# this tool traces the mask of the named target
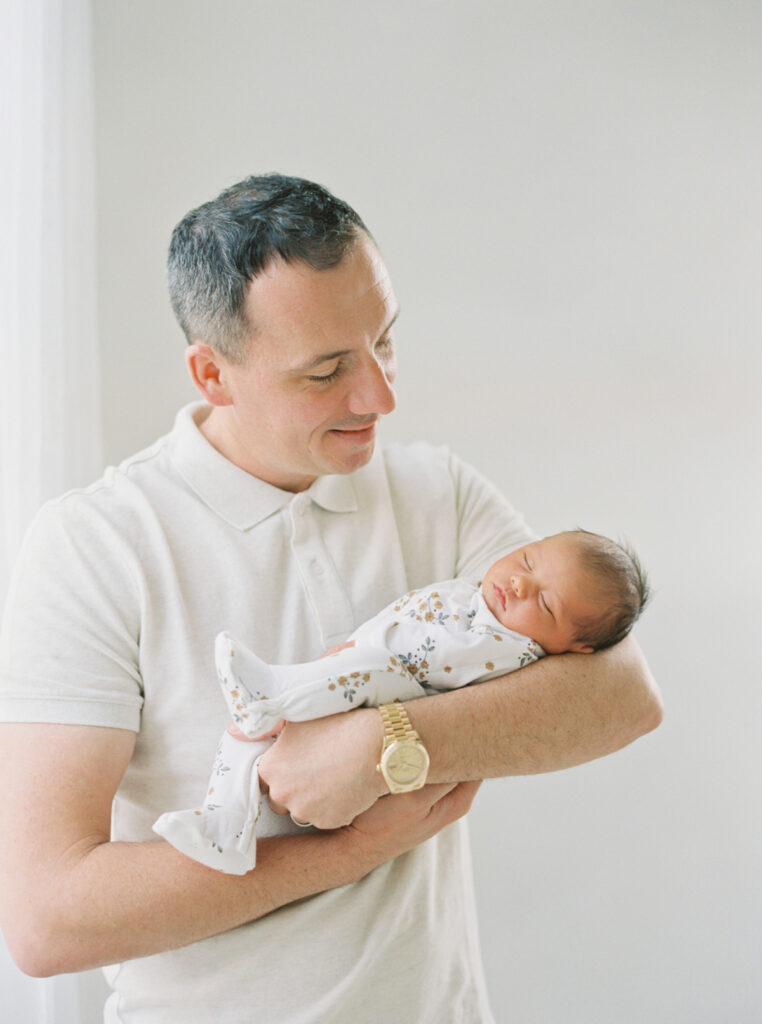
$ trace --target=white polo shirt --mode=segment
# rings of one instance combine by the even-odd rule
[[[477,579],[498,555],[532,538],[522,520],[490,484],[445,449],[422,444],[390,446],[354,475],[320,477],[309,490],[296,495],[271,486],[238,469],[210,446],[196,426],[210,410],[200,403],[180,410],[173,431],[84,490],[71,492],[43,507],[28,532],[8,599],[0,646],[0,721],[89,724],[137,731],[136,749],[114,803],[113,839],[151,841],[151,824],[166,808],[191,806],[205,785],[209,764],[228,717],[214,669],[214,636],[225,628],[271,663],[314,659],[400,594],[435,580],[461,576]],[[258,921],[179,950],[127,962],[105,971],[116,991],[107,1004],[106,1022],[218,1024],[373,1024],[391,1018],[399,1024],[491,1023],[479,958],[466,827],[460,821],[415,850],[377,869],[361,881],[282,908]],[[261,821],[261,835],[292,830],[291,820],[269,815]]]

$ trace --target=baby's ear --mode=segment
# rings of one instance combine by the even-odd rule
[[[590,644],[586,644],[579,642],[574,642],[569,649],[570,652],[577,653],[589,654],[594,652],[594,648]]]

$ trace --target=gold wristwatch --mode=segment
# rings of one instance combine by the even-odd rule
[[[425,784],[429,768],[429,755],[419,737],[413,728],[404,707],[400,702],[378,706],[384,728],[384,744],[377,769],[382,775],[392,794],[406,793],[420,788]]]

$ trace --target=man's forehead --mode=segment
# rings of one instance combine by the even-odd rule
[[[316,334],[314,338],[315,343],[307,352],[306,347],[299,352],[301,357],[289,367],[290,372],[303,373],[316,368],[321,364],[350,354],[354,348],[342,348],[336,349],[331,347],[330,340]],[[388,335],[399,315],[399,307],[389,320],[377,333],[377,337],[372,340],[377,341]]]
[[[369,239],[363,243],[359,242],[336,267],[325,270],[317,270],[301,262],[287,263],[281,259],[274,261],[248,285],[246,300],[247,317],[253,333],[258,334],[275,330],[328,338],[344,330],[384,330],[398,313],[398,306],[387,270],[374,244]]]

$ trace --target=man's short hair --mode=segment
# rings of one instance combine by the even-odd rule
[[[577,641],[592,646],[595,651],[614,646],[628,635],[650,598],[650,588],[646,574],[635,552],[627,545],[578,528],[568,534],[577,540],[580,561],[594,592],[594,601],[606,604],[606,612],[578,624]]]
[[[298,177],[271,174],[249,177],[227,189],[216,198],[189,212],[173,231],[167,262],[168,282],[173,311],[190,344],[202,340],[233,362],[245,362],[252,328],[246,319],[245,302],[247,285],[279,257],[287,263],[301,262],[318,271],[337,266],[355,243],[360,231],[370,235],[357,212],[322,186]]]

